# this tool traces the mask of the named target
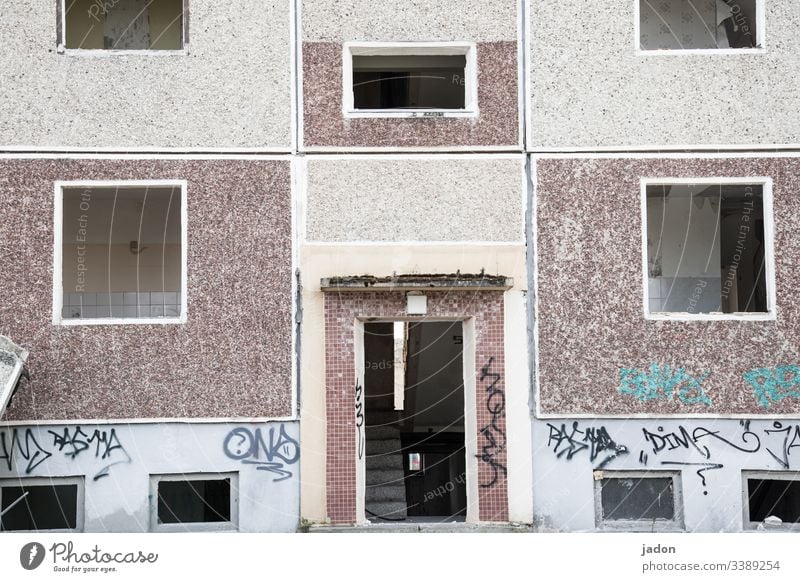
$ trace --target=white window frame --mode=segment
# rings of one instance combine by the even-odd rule
[[[142,325],[165,324],[184,324],[187,320],[187,285],[188,281],[187,266],[188,251],[187,224],[188,219],[187,206],[187,190],[188,184],[186,180],[114,180],[110,181],[96,180],[87,181],[55,181],[54,186],[54,253],[53,276],[53,324],[69,326],[82,325]],[[63,296],[62,264],[63,256],[62,244],[63,234],[63,191],[65,187],[74,188],[78,187],[95,188],[180,187],[181,253],[181,311],[179,317],[115,318],[62,318]]]
[[[203,532],[226,531],[239,531],[239,472],[199,472],[195,473],[150,474],[150,532],[181,532],[192,531]],[[191,522],[164,524],[158,522],[158,484],[163,481],[198,481],[219,480],[230,478],[230,522]]]
[[[346,118],[425,118],[478,117],[477,67],[476,44],[469,42],[345,42],[343,50],[343,113]],[[390,56],[407,55],[464,55],[466,59],[464,75],[465,79],[465,105],[463,109],[356,109],[354,105],[353,82],[353,55],[374,54],[379,51],[380,55]]]
[[[763,522],[757,521],[752,521],[750,517],[748,480],[761,480],[794,481],[800,482],[800,471],[776,471],[742,470],[742,477],[743,523],[745,529],[756,530]],[[774,526],[770,527],[765,531],[779,531],[783,532],[792,531],[800,531],[800,523],[784,523],[779,526]]]
[[[77,485],[76,498],[76,527],[73,529],[69,528],[26,530],[5,530],[1,533],[18,533],[29,532],[48,533],[71,532],[75,533],[84,531],[85,501],[85,484],[84,477],[80,476],[71,476],[67,477],[23,477],[16,479],[0,479],[0,497],[2,497],[2,488],[8,487],[49,486],[72,485]]]
[[[685,531],[681,471],[671,470],[597,470],[593,472],[595,516],[596,525],[599,530],[618,531],[637,531],[678,532]],[[674,516],[672,520],[659,519],[655,520],[603,520],[602,493],[602,480],[607,479],[647,479],[649,478],[671,478],[673,483],[673,495]]]
[[[60,20],[59,41],[57,48],[57,53],[66,55],[77,56],[98,57],[103,58],[124,55],[151,56],[183,56],[189,54],[188,45],[186,41],[187,33],[187,0],[182,0],[181,45],[181,49],[167,49],[163,50],[147,49],[79,49],[66,47],[66,34],[67,30],[66,17],[66,8],[69,0],[60,0],[60,8],[61,16]]]
[[[756,41],[757,47],[751,48],[728,48],[706,49],[641,49],[640,10],[640,5],[643,0],[633,0],[634,4],[634,48],[637,56],[716,55],[742,55],[763,54],[767,52],[765,41],[765,20],[766,14],[763,0],[756,0]],[[647,0],[653,3],[657,0]]]
[[[685,178],[640,178],[641,229],[642,249],[642,286],[644,318],[648,320],[691,321],[710,321],[729,320],[752,321],[771,321],[777,319],[775,271],[773,194],[771,177],[707,177]],[[647,232],[647,190],[648,186],[668,185],[761,185],[762,191],[765,249],[765,279],[767,299],[767,312],[757,313],[744,312],[726,313],[651,312],[649,305],[649,286]]]

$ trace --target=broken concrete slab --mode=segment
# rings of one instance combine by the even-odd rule
[[[20,378],[24,373],[24,365],[30,352],[17,345],[5,336],[0,336],[0,419],[12,397]]]

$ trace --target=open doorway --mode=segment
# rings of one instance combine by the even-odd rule
[[[465,441],[465,411],[462,325],[460,321],[426,321],[422,322],[378,322],[364,323],[365,498],[366,519],[383,523],[393,521],[462,521],[466,518],[467,488]]]

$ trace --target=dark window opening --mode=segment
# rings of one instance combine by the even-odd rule
[[[65,47],[69,49],[144,50],[178,50],[183,48],[183,0],[119,0],[103,2],[96,0],[69,0],[66,4],[65,31]]]
[[[0,488],[0,531],[77,529],[77,506],[78,484],[56,485],[4,486]]]
[[[218,479],[174,481],[163,480],[158,483],[158,522],[164,524],[187,523],[231,522],[231,482],[230,478]]]
[[[642,50],[728,49],[753,48],[758,47],[757,26],[757,0],[644,0],[640,0],[640,45]]]
[[[671,477],[608,477],[601,480],[601,503],[603,520],[667,520],[671,521],[675,519],[675,500],[674,483]]]
[[[778,479],[747,479],[749,516],[751,522],[762,522],[771,517],[778,518],[784,523],[800,523],[800,480]]]
[[[355,109],[464,109],[466,101],[465,88],[466,55],[373,55],[353,55],[353,96]]]
[[[650,313],[662,312],[700,314],[721,313],[768,313],[763,186],[759,184],[723,184],[676,184],[648,185],[646,190],[648,275],[648,305]]]

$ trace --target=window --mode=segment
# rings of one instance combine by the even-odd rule
[[[238,522],[238,475],[234,473],[228,474],[190,474],[155,476],[151,477],[151,497],[154,501],[151,510],[153,529],[165,531],[206,530],[236,530]]]
[[[761,47],[762,0],[637,0],[639,12],[638,25],[638,43],[641,51],[676,50],[756,49]]]
[[[141,50],[154,50],[158,51],[179,50],[184,47],[184,31],[183,0],[65,0],[62,5],[64,13],[63,46],[68,49]]]
[[[344,108],[345,115],[359,117],[436,117],[477,115],[477,99],[475,53],[475,45],[459,43],[405,43],[393,44],[371,43],[346,43],[344,50],[344,85],[345,89]]]
[[[186,231],[186,183],[174,182],[56,183],[54,323],[67,324],[106,323],[164,323],[185,321],[186,253],[185,243]]]
[[[682,514],[679,481],[679,472],[661,471],[646,472],[628,471],[595,471],[595,485],[596,509],[598,525],[606,528],[637,529],[682,529]]]
[[[773,319],[774,312],[770,192],[769,179],[697,179],[695,180],[643,181],[642,187],[645,218],[645,300],[646,314],[648,318],[719,319],[749,318],[754,319]]]
[[[0,531],[81,531],[83,527],[83,478],[31,478],[0,481]]]
[[[800,529],[800,474],[788,472],[784,473],[774,472],[744,472],[746,497],[745,502],[745,521],[749,522],[749,526],[761,528]]]

